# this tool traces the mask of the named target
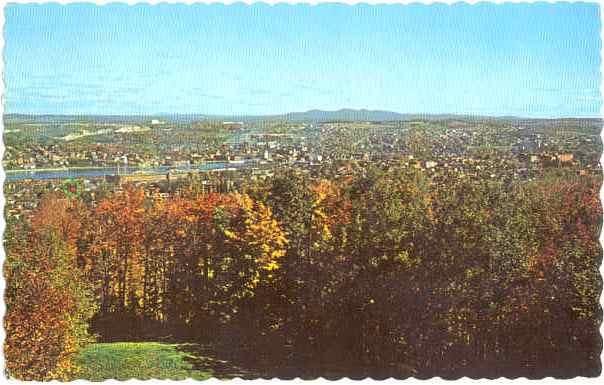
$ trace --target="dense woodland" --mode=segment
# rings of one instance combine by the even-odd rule
[[[158,340],[203,341],[265,368],[267,376],[425,377],[430,376],[554,376],[597,375],[600,371],[600,246],[598,240],[602,212],[598,196],[599,179],[587,177],[548,177],[536,181],[507,183],[453,176],[435,181],[418,169],[396,168],[360,170],[347,177],[322,179],[291,171],[246,187],[241,193],[200,193],[193,184],[166,199],[152,198],[132,185],[95,203],[53,192],[45,196],[30,221],[11,224],[5,233],[7,300],[5,357],[9,375],[23,379],[68,379],[78,376],[73,354],[90,341]]]

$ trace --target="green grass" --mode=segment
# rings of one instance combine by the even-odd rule
[[[212,373],[194,369],[192,364],[188,360],[197,358],[188,353],[179,350],[177,344],[169,344],[153,342],[134,343],[128,342],[121,343],[98,343],[89,345],[80,352],[76,360],[81,369],[78,378],[94,381],[101,381],[107,379],[113,379],[124,380],[132,378],[141,379],[184,379],[189,378],[200,380],[210,378]]]

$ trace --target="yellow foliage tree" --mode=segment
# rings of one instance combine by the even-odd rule
[[[236,252],[238,274],[246,279],[245,286],[250,290],[246,293],[251,294],[251,290],[258,285],[262,279],[270,280],[273,276],[272,272],[280,267],[279,259],[285,255],[287,240],[284,232],[277,221],[273,216],[271,209],[263,203],[255,201],[245,194],[236,194],[235,201],[241,212],[233,226],[224,230],[225,235]]]

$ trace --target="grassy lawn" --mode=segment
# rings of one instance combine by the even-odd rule
[[[198,380],[206,379],[212,377],[212,372],[195,369],[192,363],[198,357],[178,349],[179,345],[153,342],[146,342],[138,343],[124,342],[122,343],[98,343],[87,346],[79,355],[77,359],[79,365],[82,369],[79,378],[95,381],[99,381],[107,379],[114,379],[123,380],[132,378],[143,379],[179,379],[192,378]]]

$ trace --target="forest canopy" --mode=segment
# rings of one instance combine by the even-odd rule
[[[317,376],[335,368],[349,376],[408,377],[448,376],[559,376],[592,375],[600,373],[600,274],[601,249],[598,240],[602,212],[598,197],[599,179],[587,177],[553,177],[515,183],[452,176],[436,181],[419,169],[374,167],[340,178],[322,179],[291,170],[247,187],[240,193],[202,193],[191,184],[166,197],[153,196],[131,184],[97,202],[54,192],[44,196],[30,220],[9,225],[6,235],[7,260],[5,264],[7,308],[5,354],[10,376],[26,380],[68,379],[78,375],[73,355],[90,341],[157,340],[203,341],[248,353],[254,359],[272,362],[272,376],[283,375],[291,364],[306,376]]]

